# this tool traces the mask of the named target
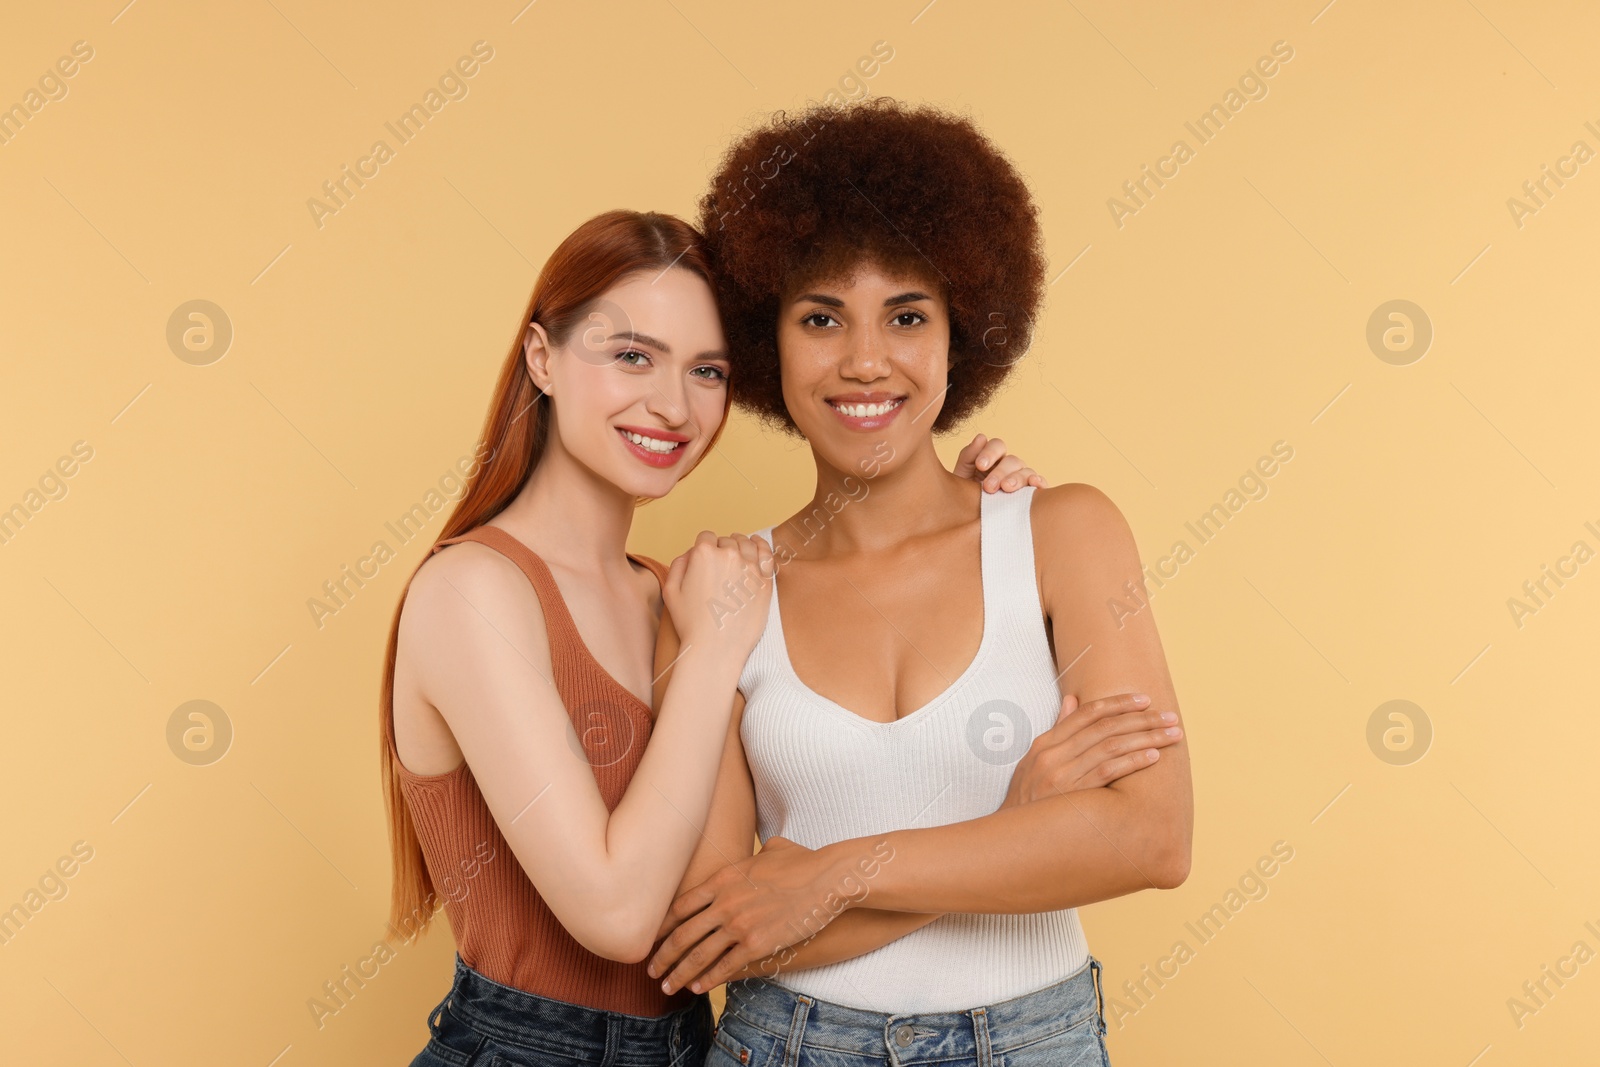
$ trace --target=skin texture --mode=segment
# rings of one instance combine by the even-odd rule
[[[396,744],[403,766],[420,775],[443,774],[466,761],[516,859],[563,925],[592,953],[632,963],[648,956],[667,907],[679,887],[711,802],[742,664],[759,636],[770,591],[770,552],[762,541],[705,532],[671,565],[665,586],[624,554],[636,498],[664,496],[701,455],[725,413],[729,364],[715,305],[708,285],[690,270],[641,271],[608,290],[591,319],[558,346],[538,323],[529,326],[523,343],[527,366],[553,418],[546,454],[513,501],[490,521],[526,544],[548,563],[583,639],[605,671],[655,709],[655,726],[638,770],[618,808],[608,813],[566,710],[553,686],[548,637],[537,595],[513,561],[473,541],[446,546],[421,564],[411,584],[400,620],[393,701]],[[962,469],[972,475],[980,463],[989,482],[1043,483],[999,442],[984,439],[964,449]],[[618,426],[688,437],[681,459],[665,469],[643,462],[625,445]],[[665,606],[678,621],[683,645],[670,683],[652,690],[657,625]],[[729,585],[753,590],[753,608],[720,618],[709,609]]]
[[[1187,878],[1193,804],[1187,744],[1178,736],[1154,760],[1107,752],[1095,771],[1082,766],[1088,750],[1112,737],[1168,728],[1131,705],[1119,712],[1140,717],[1121,731],[1089,721],[1046,735],[1019,767],[1005,805],[980,820],[843,841],[814,851],[776,837],[755,857],[746,855],[754,823],[753,794],[735,734],[742,704],[730,724],[711,825],[660,932],[665,938],[650,965],[670,990],[696,977],[690,988],[705,989],[734,976],[805,962],[784,950],[827,923],[808,945],[818,963],[858,954],[948,912],[1024,913],[1078,906],[1148,888],[1171,888]],[[978,647],[982,631],[977,495],[934,463],[930,427],[946,385],[948,334],[942,295],[925,277],[885,271],[869,261],[835,282],[784,295],[777,324],[785,404],[813,449],[817,472],[816,505],[873,457],[879,461],[868,495],[844,509],[813,540],[789,542],[775,529],[785,629],[796,672],[814,690],[867,718],[890,722],[925,705],[961,674]],[[1151,712],[1180,714],[1149,605],[1119,622],[1105,607],[1143,573],[1131,533],[1116,506],[1093,486],[1077,483],[1036,492],[1032,513],[1038,587],[1066,701],[1090,708],[1118,694],[1147,694]],[[905,397],[901,415],[866,432],[841,421],[829,401],[854,392]],[[865,898],[840,897],[838,886],[873,869]],[[857,914],[866,915],[826,944],[831,931]],[[838,603],[872,606],[841,616]]]

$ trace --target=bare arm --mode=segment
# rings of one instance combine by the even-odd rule
[[[1101,789],[1077,791],[1002,810],[977,820],[838,843],[821,850],[834,870],[849,869],[885,842],[894,854],[871,883],[873,904],[882,909],[1005,913],[1032,912],[1079,906],[1149,888],[1174,888],[1188,877],[1194,806],[1186,738],[1163,750],[1160,760]],[[1093,486],[1075,483],[1035,492],[1033,516],[1043,603],[1057,642],[1057,658],[1072,664],[1061,680],[1062,691],[1085,703],[1122,691],[1149,694],[1151,709],[1181,714],[1150,606],[1143,596],[1142,569],[1129,525],[1111,500]],[[946,862],[950,854],[965,857],[961,865]]]
[[[1031,742],[1028,752],[1016,765],[1001,809],[1079,790],[1098,789],[1145,768],[1159,758],[1160,750],[1176,743],[1183,731],[1175,727],[1176,713],[1149,709],[1148,695],[1124,693],[1079,705],[1075,693],[1064,696],[1057,723]],[[697,992],[740,977],[772,977],[784,970],[798,970],[852,958],[900,938],[940,917],[938,913],[892,911],[858,906],[848,909],[810,938],[735,970],[713,955],[708,941],[705,951],[691,951],[680,959],[681,948],[667,937],[652,958],[649,974],[667,973],[664,990],[669,993],[686,986]],[[776,834],[766,842],[766,849],[802,847]],[[673,926],[670,916],[660,931],[665,936]]]
[[[677,892],[683,894],[725,867],[754,854],[756,842],[756,809],[753,783],[740,737],[744,697],[736,693],[709,815]],[[768,977],[780,970],[797,970],[845,960],[871,951],[939,918],[937,913],[925,914],[858,908],[843,915],[814,938],[786,952],[783,960],[762,961],[763,966],[750,969]],[[667,690],[680,648],[680,639],[669,615],[664,613],[658,634],[656,658],[656,691],[658,704]],[[691,951],[689,959],[706,968],[716,961],[696,959]],[[664,924],[657,934],[662,937],[670,927]],[[681,983],[674,983],[667,992],[675,991]],[[649,973],[658,976],[653,963]]]
[[[732,708],[720,753],[716,782],[708,814],[678,888],[680,894],[724,867],[754,855],[756,812],[753,787],[739,734],[744,704],[744,696],[736,690],[732,696]],[[681,654],[681,642],[670,613],[664,612],[660,621],[655,658],[656,680],[654,684],[657,705],[663,704]]]
[[[568,712],[553,685],[549,641],[537,595],[514,563],[490,549],[468,542],[446,548],[424,563],[410,585],[400,621],[400,653],[410,658],[424,696],[441,713],[510,849],[557,918],[585,948],[609,958],[635,963],[648,956],[661,916],[678,885],[711,799],[738,672],[759,630],[746,612],[736,613],[721,627],[700,623],[681,659],[637,771],[615,811],[608,811]],[[720,594],[722,582],[745,577],[745,548],[703,540],[674,563],[663,586],[669,603],[678,598],[686,610]],[[621,707],[602,709],[612,730],[631,720],[632,711]]]
[[[777,952],[838,913],[823,904],[844,877],[869,878],[874,908],[908,912],[1028,913],[1079,906],[1148,888],[1173,888],[1187,877],[1192,829],[1192,792],[1186,741],[1178,741],[1157,761],[1104,787],[1049,796],[966,822],[851,839],[817,849],[770,850],[719,873],[675,901],[667,919],[680,924],[665,941],[657,960],[710,938],[703,950],[728,953],[713,974]],[[1141,569],[1130,529],[1115,505],[1092,485],[1074,484],[1037,491],[1032,508],[1042,600],[1057,639],[1057,656],[1071,665],[1062,678],[1062,689],[1083,704],[1117,693],[1146,693],[1153,711],[1180,712],[1148,602],[1129,593],[1142,589]]]

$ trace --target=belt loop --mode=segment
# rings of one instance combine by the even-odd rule
[[[618,1062],[622,1041],[623,1020],[617,1013],[608,1011],[605,1015],[606,1032],[605,1047],[602,1059],[602,1067],[610,1067]]]
[[[795,994],[796,1000],[789,1033],[785,1046],[784,1067],[798,1067],[800,1060],[803,1036],[812,1002],[811,998],[803,994]]]
[[[427,1023],[433,1036],[437,1037],[443,1020],[443,1013],[447,1005],[462,983],[463,975],[463,962],[457,953],[451,985],[444,996],[428,1016]]]
[[[992,1040],[988,1025],[986,1006],[971,1010],[971,1015],[973,1023],[976,1067],[993,1067],[992,1047]]]
[[[673,1058],[671,1063],[676,1064],[677,1059],[681,1056],[681,1050],[687,1016],[687,1010],[681,1010],[669,1016],[670,1021],[667,1027],[666,1039]]]
[[[1096,1000],[1097,1020],[1097,1027],[1101,1035],[1105,1034],[1107,1029],[1103,1011],[1103,981],[1101,977],[1101,965],[1099,961],[1090,955],[1090,961]]]

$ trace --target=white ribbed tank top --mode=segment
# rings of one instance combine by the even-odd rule
[[[887,723],[866,719],[815,692],[796,675],[787,652],[776,587],[764,632],[743,670],[739,687],[746,698],[740,733],[754,782],[759,838],[779,835],[811,848],[858,837],[969,820],[996,812],[1007,790],[1014,767],[1035,737],[1055,724],[1061,698],[1037,589],[1030,515],[1033,486],[1011,493],[982,493],[980,529],[984,620],[980,646],[971,664],[941,695],[899,720]],[[963,1010],[1029,993],[1069,977],[1085,964],[1089,951],[1075,908],[1032,914],[949,914],[868,954],[825,966],[777,973],[776,982],[817,999],[888,1014]],[[772,542],[770,526],[758,535]]]

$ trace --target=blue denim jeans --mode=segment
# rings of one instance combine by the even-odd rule
[[[536,995],[494,982],[466,965],[457,954],[453,986],[429,1017],[430,1041],[411,1062],[412,1067],[682,1067],[701,1064],[708,1050],[714,1022],[708,995],[701,995],[685,1009],[657,1018],[594,1009]]]
[[[761,978],[729,984],[727,1002],[704,1067],[903,1067],[909,1065],[963,1067],[1109,1067],[1098,962],[1093,956],[1073,976],[1034,992],[992,1004],[944,1013],[883,1014],[817,1000]]]

